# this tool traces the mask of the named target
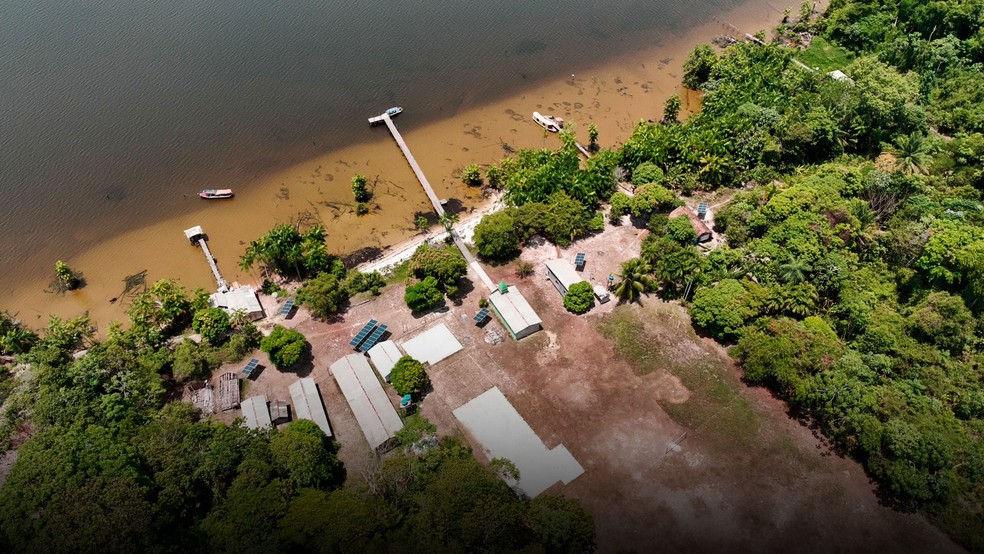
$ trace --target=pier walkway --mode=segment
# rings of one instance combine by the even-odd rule
[[[368,119],[371,124],[384,122],[397,143],[423,188],[439,217],[445,216],[445,211],[440,201],[406,143],[399,132],[389,115],[385,113],[379,116]],[[497,287],[467,248],[463,241],[454,230],[450,228],[449,232],[455,243],[468,263],[491,292],[498,289]]]
[[[222,277],[216,263],[215,259],[208,248],[206,236],[200,225],[186,230],[184,232],[191,243],[201,247],[203,251],[216,280],[219,291],[224,292],[228,290],[228,285]]]

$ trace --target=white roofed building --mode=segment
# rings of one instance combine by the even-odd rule
[[[546,262],[547,274],[549,279],[561,295],[565,296],[571,286],[584,280],[575,270],[573,266],[567,260],[561,259],[554,259]]]
[[[382,386],[376,377],[366,357],[360,354],[351,354],[339,359],[330,366],[330,370],[350,407],[371,449],[375,449],[387,442],[404,425]]]
[[[314,422],[329,437],[333,437],[332,432],[321,397],[313,378],[303,378],[289,386],[289,390],[294,407],[295,419],[306,419]]]
[[[249,315],[250,319],[258,319],[264,317],[264,313],[254,288],[247,286],[240,286],[226,291],[220,291],[210,295],[210,306],[220,308],[231,314],[238,310],[242,310]]]
[[[267,403],[267,397],[263,395],[247,398],[241,405],[246,427],[250,429],[268,429],[272,427],[272,422]]]
[[[536,332],[542,329],[542,321],[516,286],[507,286],[502,285],[496,290],[489,293],[489,300],[490,306],[505,326],[512,337],[518,340]]]

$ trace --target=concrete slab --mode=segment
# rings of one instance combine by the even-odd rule
[[[403,355],[394,341],[388,340],[376,344],[367,352],[374,366],[381,377],[388,382],[390,373],[397,362]]]
[[[432,365],[444,359],[461,350],[462,346],[448,328],[442,323],[401,344],[403,350],[413,358],[423,363],[428,363]]]
[[[493,387],[452,412],[489,454],[490,458],[502,458],[510,460],[520,472],[519,486],[529,497],[535,497],[558,481],[567,484],[583,473],[583,468],[562,444],[550,451],[497,387]]]

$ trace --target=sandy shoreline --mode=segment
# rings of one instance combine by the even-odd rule
[[[110,304],[109,300],[121,296],[125,277],[145,272],[148,285],[161,278],[177,278],[186,288],[215,288],[201,251],[187,244],[181,230],[200,224],[209,235],[209,244],[227,281],[257,283],[260,273],[240,271],[236,264],[247,243],[280,222],[321,222],[327,228],[329,251],[342,256],[361,250],[377,256],[366,268],[382,267],[411,252],[422,238],[414,224],[418,215],[432,215],[432,207],[387,132],[378,130],[368,131],[363,142],[306,161],[264,178],[259,184],[230,202],[203,203],[189,198],[188,213],[97,242],[82,228],[70,239],[82,249],[74,254],[43,252],[44,262],[33,266],[52,266],[59,257],[85,274],[87,287],[64,295],[43,292],[54,275],[24,275],[8,270],[0,278],[1,306],[35,327],[44,325],[49,314],[70,317],[86,311],[102,330],[111,320],[125,320],[126,300]],[[601,146],[614,146],[628,137],[636,121],[660,117],[664,99],[679,91],[682,62],[694,45],[726,32],[725,21],[746,32],[770,28],[782,18],[781,9],[764,1],[752,0],[639,52],[614,59],[601,66],[578,70],[573,77],[562,79],[487,104],[456,113],[422,127],[414,127],[412,106],[396,121],[439,197],[450,199],[462,218],[456,228],[463,234],[490,206],[479,190],[463,186],[456,175],[468,163],[490,164],[499,161],[512,149],[559,146],[559,140],[536,127],[527,115],[534,110],[559,115],[576,124],[576,134],[583,135],[589,122],[599,127]],[[349,181],[356,172],[366,174],[375,185],[374,210],[367,216],[354,215]],[[432,228],[431,237],[441,234]]]

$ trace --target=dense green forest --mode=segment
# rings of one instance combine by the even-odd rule
[[[984,445],[984,354],[984,211],[982,207],[984,144],[981,96],[983,2],[834,2],[825,18],[782,27],[780,33],[809,31],[848,54],[842,81],[792,63],[797,49],[736,44],[721,56],[693,55],[688,74],[703,92],[701,112],[684,125],[640,124],[622,150],[624,165],[630,169],[651,161],[663,170],[669,185],[685,193],[688,178],[699,188],[742,187],[715,217],[716,231],[725,233],[726,244],[702,257],[661,232],[647,238],[642,257],[665,296],[679,298],[688,290],[694,324],[730,345],[749,382],[765,384],[789,402],[792,410],[861,462],[898,507],[921,509],[972,550],[984,550]]]
[[[626,261],[614,292],[624,301],[636,301],[645,290],[688,304],[695,326],[733,348],[748,382],[767,386],[788,401],[792,412],[827,435],[838,448],[858,459],[878,482],[885,498],[901,509],[919,509],[972,550],[984,550],[984,372],[984,204],[984,96],[984,1],[919,2],[833,1],[823,18],[813,14],[809,5],[777,28],[773,44],[738,43],[718,54],[709,45],[696,48],[685,64],[684,84],[702,91],[700,112],[682,124],[675,121],[680,102],[671,97],[659,123],[641,122],[617,153],[622,175],[634,194],[618,192],[602,177],[575,166],[567,142],[558,152],[522,151],[493,170],[513,208],[486,218],[475,232],[478,254],[494,260],[514,257],[533,233],[562,245],[593,229],[586,223],[600,199],[610,201],[610,219],[617,224],[625,213],[653,231],[643,242],[641,258]],[[685,219],[667,220],[678,196],[713,190],[731,199],[715,213],[715,231],[726,238],[722,247],[699,251]],[[527,218],[530,207],[580,216],[572,233],[549,231],[557,216]],[[837,69],[848,77],[838,79],[827,72]],[[802,51],[805,36],[814,43]]]
[[[338,447],[313,423],[300,419],[279,430],[255,431],[203,419],[194,407],[179,400],[182,384],[207,377],[224,361],[240,360],[258,346],[287,350],[275,333],[261,344],[259,331],[245,317],[219,317],[200,291],[190,295],[173,281],[160,281],[132,300],[128,330],[114,324],[103,341],[94,341],[94,329],[85,316],[68,321],[52,318],[47,328],[36,334],[0,311],[0,392],[4,448],[18,445],[18,457],[0,493],[0,550],[7,552],[357,552],[422,551],[472,552],[492,546],[536,552],[591,552],[594,548],[594,523],[576,501],[556,497],[520,498],[501,477],[516,477],[509,463],[479,464],[466,446],[452,438],[436,439],[434,426],[415,416],[410,416],[394,450],[350,479],[337,456]],[[203,342],[170,340],[191,325],[203,335]],[[306,341],[296,330],[279,334],[294,333],[287,342]],[[278,359],[289,371],[291,363],[283,352]],[[356,289],[366,279],[353,277]]]

